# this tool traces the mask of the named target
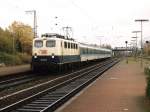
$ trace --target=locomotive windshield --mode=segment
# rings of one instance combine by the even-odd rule
[[[34,44],[35,47],[39,48],[43,46],[43,41],[39,40],[36,40]]]
[[[56,41],[54,40],[48,40],[46,43],[46,47],[55,47],[56,43]]]

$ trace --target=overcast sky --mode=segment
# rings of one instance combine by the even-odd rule
[[[127,41],[133,40],[130,38],[136,35],[130,32],[136,30],[140,30],[140,23],[134,22],[135,19],[150,19],[150,0],[1,0],[0,9],[0,27],[4,28],[9,26],[14,20],[23,22],[32,26],[33,28],[33,15],[24,13],[27,10],[37,10],[37,15],[38,33],[39,35],[43,33],[50,32],[55,32],[62,33],[62,27],[67,26],[72,27],[73,31],[73,38],[81,42],[85,42],[95,44],[111,44],[113,47],[118,46],[125,46],[124,40],[129,40]],[[150,22],[143,23],[143,36],[145,40],[150,40]],[[54,24],[58,24],[57,26]],[[139,40],[140,42],[140,37]]]

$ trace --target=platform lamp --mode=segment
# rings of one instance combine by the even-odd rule
[[[135,55],[136,50],[135,47],[136,49],[136,40],[131,40],[131,42],[133,45],[132,49],[132,53],[135,57],[134,53]],[[131,38],[133,38],[132,36]]]
[[[128,41],[125,41],[126,47],[126,63],[128,63],[127,51],[127,47]]]
[[[145,41],[146,45],[146,52],[148,56],[149,54],[149,44],[150,42],[149,41]]]

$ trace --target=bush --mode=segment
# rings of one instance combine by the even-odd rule
[[[26,53],[21,54],[23,53],[18,53],[18,55],[20,58],[23,64],[24,63],[30,63],[31,61],[31,56]]]
[[[21,64],[21,61],[19,57],[15,55],[15,56],[11,54],[5,53],[0,53],[0,63],[5,63],[7,65],[11,65],[15,64],[16,65]]]
[[[16,53],[15,54],[15,55],[2,52],[0,52],[0,63],[4,63],[6,65],[17,65],[30,63],[31,58],[32,57],[26,54]]]
[[[145,67],[144,70],[145,74],[149,76],[150,76],[150,67]]]
[[[150,77],[147,77],[147,84],[146,91],[146,95],[149,99],[150,97]]]
[[[146,91],[146,95],[150,100],[150,67],[146,67],[145,66],[144,71],[147,76],[147,84]]]

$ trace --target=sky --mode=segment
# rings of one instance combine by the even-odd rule
[[[133,21],[136,19],[150,19],[150,0],[1,0],[0,9],[0,27],[6,28],[14,21],[20,21],[33,27],[33,14],[25,13],[25,11],[30,10],[36,10],[37,16],[37,26],[38,35],[51,32],[64,33],[62,28],[67,26],[72,27],[72,37],[78,41],[91,44],[109,44],[113,47],[118,47],[125,46],[125,42],[126,40],[130,43],[132,39],[135,35],[132,31],[140,30],[140,23]],[[150,22],[144,22],[143,25],[143,40],[150,40]],[[140,45],[140,34],[138,34],[138,42]]]

